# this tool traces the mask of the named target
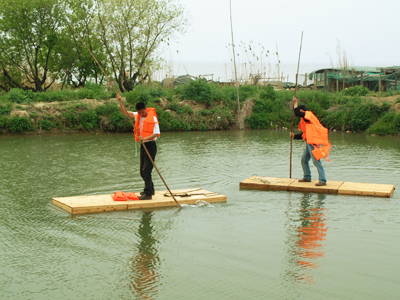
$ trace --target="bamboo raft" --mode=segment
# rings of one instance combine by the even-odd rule
[[[395,188],[394,185],[384,184],[361,183],[337,181],[328,181],[326,186],[314,186],[319,181],[315,180],[308,182],[298,182],[298,179],[253,176],[240,182],[240,188],[271,190],[293,191],[308,192],[348,195],[374,196],[377,197],[392,197]]]
[[[176,207],[177,205],[171,196],[168,191],[156,191],[151,200],[121,201],[114,201],[111,194],[103,195],[78,196],[70,197],[62,197],[52,198],[52,204],[72,214],[78,214],[98,212],[130,210],[152,208]],[[192,189],[183,189],[170,191],[174,194],[177,201],[181,204],[195,204],[200,201],[204,201],[209,203],[222,202],[227,202],[227,197],[223,195],[205,190],[201,188],[194,188]]]

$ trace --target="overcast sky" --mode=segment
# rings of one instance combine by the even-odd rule
[[[301,32],[304,32],[301,63],[308,64],[323,64],[330,65],[330,55],[336,67],[338,59],[336,49],[339,41],[346,54],[349,61],[353,66],[387,66],[400,65],[400,0],[337,0],[333,1],[315,0],[278,0],[274,1],[250,0],[232,0],[232,6],[234,41],[237,46],[242,42],[248,46],[252,40],[254,45],[259,47],[252,51],[257,55],[261,54],[261,45],[271,53],[276,51],[277,44],[280,61],[284,64],[292,64],[297,62],[299,51]],[[229,6],[229,0],[179,0],[191,17],[189,26],[186,34],[178,38],[176,42],[171,43],[168,52],[169,59],[182,61],[219,62],[229,63],[232,54],[226,47],[231,41]],[[271,61],[277,57],[270,56]]]

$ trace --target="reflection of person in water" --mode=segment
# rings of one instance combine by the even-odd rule
[[[138,230],[138,236],[140,239],[137,248],[138,252],[132,259],[132,285],[134,294],[140,299],[153,299],[157,298],[157,288],[159,284],[159,278],[158,269],[159,261],[158,252],[156,246],[158,242],[153,235],[153,227],[151,223],[152,216],[152,212],[144,212],[141,219],[141,223]]]
[[[310,194],[304,194],[300,201],[300,209],[295,208],[295,212],[291,206],[290,206],[287,212],[289,219],[287,226],[288,240],[289,247],[288,252],[288,259],[290,268],[285,274],[296,282],[301,282],[314,283],[313,276],[307,275],[304,271],[311,269],[319,268],[319,264],[315,260],[324,256],[322,240],[325,240],[327,230],[324,213],[324,204],[325,194],[318,194],[318,201],[313,201]],[[291,215],[295,213],[296,216]]]
[[[318,194],[318,201],[313,203],[306,197],[302,198],[301,204],[300,217],[301,223],[297,230],[298,236],[297,244],[299,257],[298,264],[307,267],[315,268],[319,265],[312,261],[318,258],[324,256],[323,245],[319,242],[325,240],[327,230],[324,215],[323,201],[326,195]]]

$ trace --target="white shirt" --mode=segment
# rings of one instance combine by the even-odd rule
[[[160,134],[160,130],[157,118],[154,115],[154,122],[156,123],[153,130],[153,134]],[[139,116],[139,131],[142,132],[143,128],[143,121],[145,120],[145,116],[144,118]],[[135,119],[137,118],[138,114],[137,112],[133,112]],[[151,140],[155,140],[159,137],[156,137]]]

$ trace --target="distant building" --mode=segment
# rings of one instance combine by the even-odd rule
[[[373,91],[384,91],[400,89],[400,85],[398,81],[399,80],[400,66],[395,66],[391,67],[364,67],[334,68],[328,68],[316,70],[312,72],[308,75],[309,83],[305,82],[305,85],[316,89],[325,89],[331,91],[340,91],[346,88],[358,85],[362,85]]]

